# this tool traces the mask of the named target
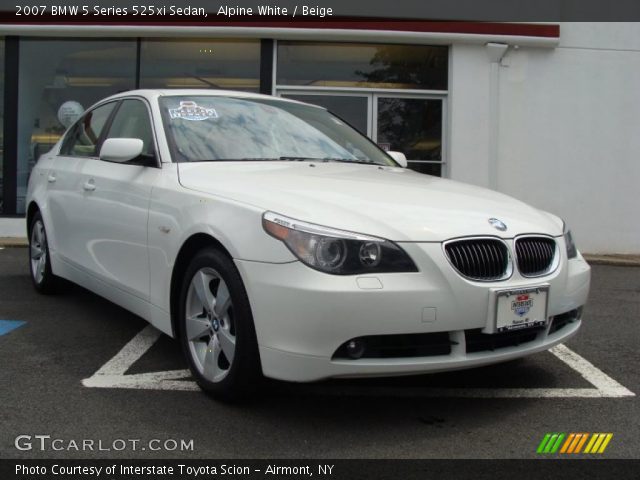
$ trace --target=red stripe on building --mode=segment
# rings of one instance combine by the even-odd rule
[[[560,28],[558,24],[509,23],[489,22],[421,21],[406,19],[383,20],[367,18],[347,17],[333,17],[323,20],[301,18],[296,20],[284,21],[279,17],[254,16],[250,17],[236,17],[222,21],[216,16],[216,20],[178,21],[159,21],[157,17],[138,21],[123,21],[123,16],[102,16],[96,21],[81,21],[82,17],[65,16],[55,17],[48,15],[38,17],[38,21],[34,21],[32,16],[26,22],[7,12],[0,12],[0,24],[22,25],[91,26],[156,26],[179,27],[245,27],[268,28],[317,29],[370,30],[431,33],[519,36],[547,38],[559,38]]]

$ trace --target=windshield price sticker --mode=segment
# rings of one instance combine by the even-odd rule
[[[169,108],[168,111],[171,119],[180,119],[192,121],[200,121],[218,118],[218,114],[214,108],[208,108],[197,105],[197,103],[193,101],[181,101],[179,108]]]

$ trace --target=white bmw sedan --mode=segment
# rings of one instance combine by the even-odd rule
[[[237,92],[200,90],[130,91],[113,96],[91,107],[37,163],[29,179],[27,225],[30,244],[30,269],[36,290],[51,293],[61,277],[77,283],[139,315],[165,333],[179,339],[195,379],[203,389],[223,398],[235,398],[253,390],[263,376],[301,382],[334,377],[389,376],[458,369],[505,361],[544,350],[571,337],[578,331],[590,284],[590,268],[576,248],[562,219],[493,191],[408,171],[403,154],[384,151],[326,109],[273,97]]]

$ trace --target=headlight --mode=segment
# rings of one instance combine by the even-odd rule
[[[572,235],[565,222],[564,227],[564,238],[566,246],[567,255],[569,259],[577,257],[577,249],[572,236]]]
[[[394,243],[384,239],[312,224],[300,221],[271,212],[266,212],[263,216],[263,227],[268,234],[282,241],[299,260],[310,267],[330,274],[343,275],[370,273],[413,272],[418,271],[414,263],[404,251]]]

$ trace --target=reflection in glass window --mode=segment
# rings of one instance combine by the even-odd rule
[[[0,213],[3,213],[4,198],[3,177],[4,144],[4,139],[3,135],[4,129],[4,80],[5,76],[4,67],[5,59],[4,48],[5,44],[4,39],[0,39]]]
[[[332,113],[343,119],[366,136],[368,132],[367,123],[368,99],[364,96],[340,95],[341,96],[331,95],[284,94],[283,97],[324,107]]]
[[[206,88],[239,90],[259,92],[260,48],[260,40],[245,40],[177,39],[143,39],[141,45],[140,88]]]
[[[307,42],[278,42],[277,65],[277,84],[282,85],[295,85],[331,87],[352,87],[447,90],[448,56],[448,47],[437,46],[388,45]]]
[[[66,155],[84,157],[97,157],[96,148],[103,129],[117,102],[112,102],[99,107],[89,112],[78,122],[74,125],[72,129],[66,137],[60,151],[61,155]]]
[[[380,97],[378,101],[378,108],[377,139],[379,144],[384,144],[389,150],[402,152],[406,155],[410,168],[420,172],[441,176],[442,148],[442,100],[436,99],[412,98]]]
[[[21,38],[20,44],[19,87],[17,209],[20,214],[25,210],[24,200],[28,176],[32,166],[40,155],[48,151],[58,140],[69,125],[79,118],[83,110],[100,100],[118,92],[133,89],[135,85],[136,55],[136,40],[69,39]]]
[[[148,158],[155,158],[155,152],[151,122],[148,109],[143,101],[131,99],[123,101],[115,115],[106,138],[135,138],[143,141],[142,155]]]

